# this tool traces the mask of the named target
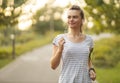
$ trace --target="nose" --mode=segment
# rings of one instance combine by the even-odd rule
[[[73,18],[71,16],[70,21],[73,21]]]

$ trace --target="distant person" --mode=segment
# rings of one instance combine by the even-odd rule
[[[94,81],[96,78],[96,73],[94,68],[93,67],[91,60],[91,54],[93,50],[94,44],[93,45],[93,40],[90,35],[82,33],[82,27],[84,20],[84,14],[80,7],[77,5],[72,5],[69,9],[67,13],[67,14],[68,32],[66,33],[60,34],[55,37],[53,41],[53,56],[52,56],[50,61],[51,63],[51,67],[52,69],[56,69],[60,63],[60,62],[62,58],[62,68],[59,79],[59,83],[92,83],[92,79]]]

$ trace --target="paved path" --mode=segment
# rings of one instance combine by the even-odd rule
[[[36,49],[23,55],[18,58],[13,62],[8,65],[2,69],[0,71],[0,83],[57,83],[58,78],[59,74],[59,68],[56,70],[55,71],[50,68],[50,64],[49,62],[52,52],[51,54],[52,50],[52,45],[47,45],[41,48]]]

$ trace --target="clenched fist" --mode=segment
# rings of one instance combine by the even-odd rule
[[[90,70],[89,72],[90,78],[94,81],[96,78],[96,74],[95,70]]]
[[[59,46],[58,47],[61,52],[63,50],[65,41],[64,38],[61,38],[59,42],[58,41]]]

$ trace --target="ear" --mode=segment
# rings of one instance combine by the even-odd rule
[[[84,23],[84,18],[83,20],[82,18],[80,28]]]
[[[85,20],[83,18],[82,20],[82,24],[83,24]]]

